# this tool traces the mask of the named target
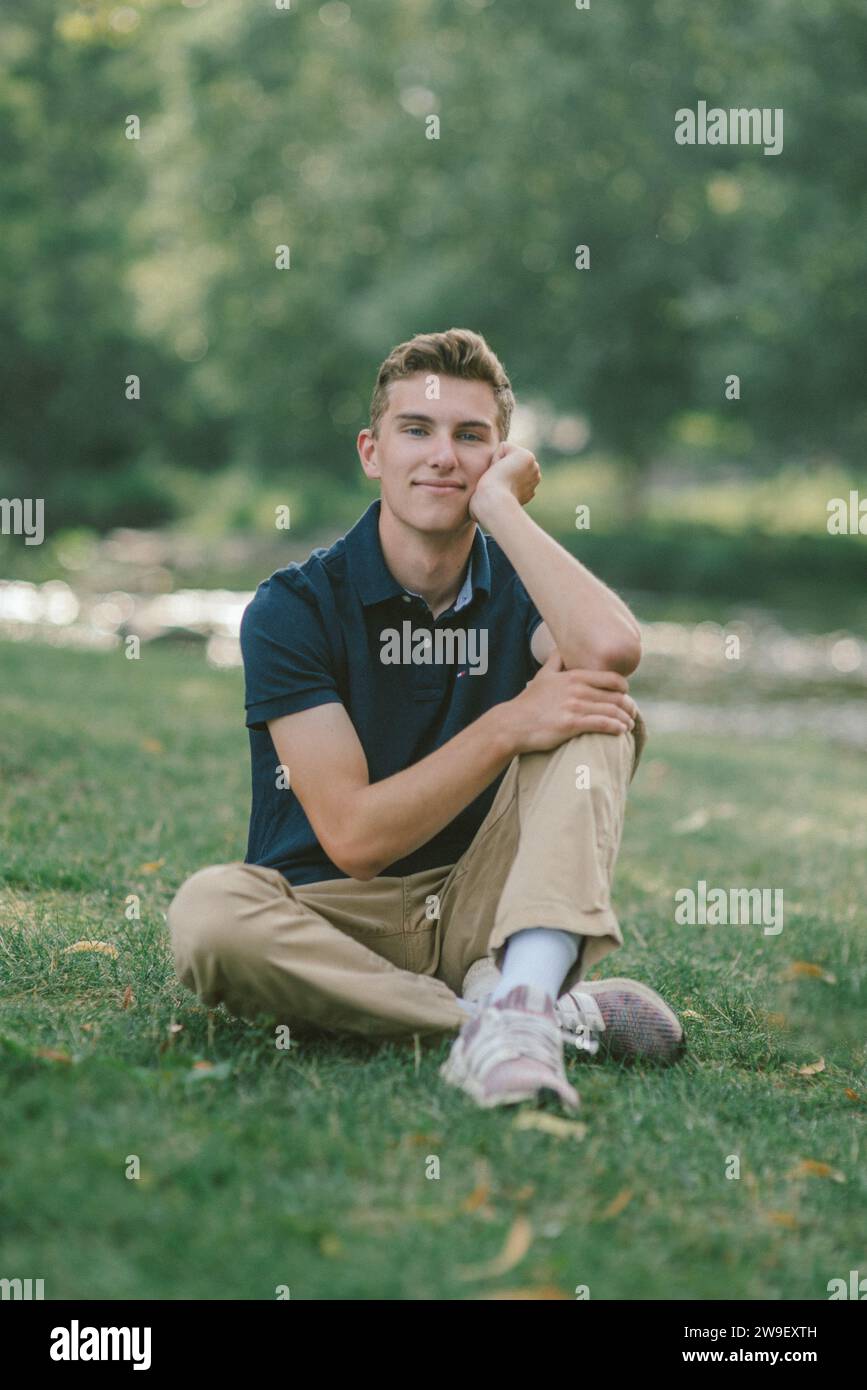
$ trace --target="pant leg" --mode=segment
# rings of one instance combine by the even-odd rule
[[[575,963],[563,982],[562,993],[573,987],[606,955],[622,944],[622,935],[609,897],[621,837],[627,791],[646,742],[646,727],[639,714],[634,732],[615,735],[588,733],[572,738],[548,752],[521,754],[512,761],[489,812],[472,843],[450,873],[441,893],[442,945],[437,975],[460,995],[465,972],[474,961],[489,954],[500,967],[509,936],[527,927],[544,926],[571,931],[585,938]]]
[[[168,921],[178,977],[211,1007],[221,1002],[236,1016],[249,1017],[266,1013],[303,1033],[304,1025],[367,1036],[397,1036],[455,1031],[466,1018],[447,985],[430,974],[414,971],[416,945],[406,929],[404,881],[386,876],[366,882],[344,879],[292,887],[277,870],[235,862],[203,868],[186,880],[169,906]]]

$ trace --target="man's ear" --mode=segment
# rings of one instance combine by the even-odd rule
[[[381,471],[379,465],[374,461],[373,454],[376,442],[371,429],[367,427],[360,431],[356,441],[357,449],[363,470],[368,479],[374,480],[381,478]]]

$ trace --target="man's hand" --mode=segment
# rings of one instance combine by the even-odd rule
[[[469,501],[469,511],[474,520],[484,525],[484,515],[486,510],[504,495],[514,497],[522,507],[533,498],[541,477],[541,471],[534,455],[529,451],[502,441],[494,450],[490,464],[481,477]]]
[[[515,743],[516,752],[543,751],[557,747],[571,737],[588,732],[622,734],[634,728],[637,706],[629,694],[627,680],[615,671],[565,670],[559,652],[555,649],[537,674],[521,694],[499,707]]]

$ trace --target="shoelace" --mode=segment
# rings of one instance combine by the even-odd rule
[[[596,999],[590,994],[573,991],[563,996],[557,1003],[557,1012],[562,1022],[569,1032],[570,1040],[577,1049],[594,1056],[599,1050],[599,1034],[606,1029]]]
[[[556,1010],[557,1022],[568,1031],[570,1045],[593,1056],[597,1054],[600,1045],[599,1034],[605,1031],[605,1025],[596,999],[590,994],[574,991],[563,996],[557,1001]],[[473,1003],[478,1014],[489,1005],[490,992]]]
[[[517,1010],[496,1010],[501,1018],[495,1018],[491,1009],[486,1013],[479,1031],[472,1045],[478,1073],[484,1073],[491,1067],[502,1062],[519,1058],[536,1060],[557,1071],[563,1067],[562,1047],[559,1032],[544,1015],[530,1014]]]

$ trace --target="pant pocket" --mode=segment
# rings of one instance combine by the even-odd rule
[[[406,934],[406,969],[421,975],[434,975],[437,967],[439,955],[439,922],[431,922],[430,924]]]

